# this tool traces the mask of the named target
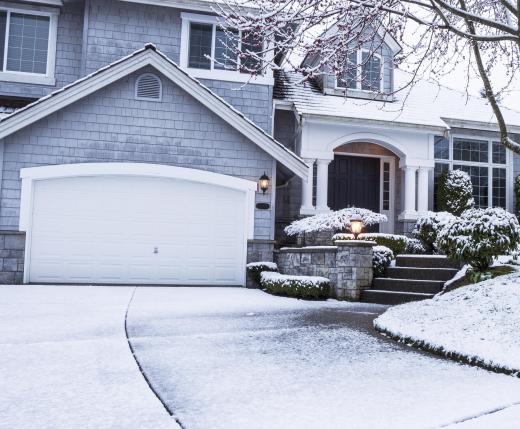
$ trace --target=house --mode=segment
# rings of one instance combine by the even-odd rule
[[[289,84],[298,77],[288,73],[267,73],[253,78],[226,61],[229,54],[222,46],[226,33],[220,30],[208,0],[15,0],[0,2],[0,185],[1,283],[245,285],[245,260],[270,260],[281,227],[293,218],[354,204],[388,213],[390,220],[383,231],[405,231],[419,212],[433,206],[434,171],[450,168],[466,168],[474,179],[478,204],[512,205],[511,182],[515,172],[513,156],[494,143],[497,135],[488,107],[479,99],[469,112],[461,97],[453,101],[453,90],[433,103],[430,89],[404,105],[398,95],[385,106],[396,106],[401,115],[373,100],[365,87],[347,88],[352,98],[345,99],[335,80],[327,76],[296,88]],[[378,63],[373,64],[373,82],[392,88],[398,76],[391,59],[399,46],[389,39]],[[520,128],[520,115],[507,111],[507,122]],[[268,189],[259,189],[258,180],[266,174],[271,180]],[[246,45],[248,34],[240,35]]]

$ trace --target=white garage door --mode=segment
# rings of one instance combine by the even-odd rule
[[[126,176],[93,176],[64,178],[35,181],[33,187],[33,213],[30,243],[30,260],[27,282],[141,284],[234,285],[242,285],[244,281],[246,246],[246,226],[244,220],[247,203],[246,192],[238,190],[179,179]]]

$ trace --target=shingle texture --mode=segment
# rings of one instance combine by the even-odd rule
[[[265,171],[272,176],[272,158],[226,123],[163,76],[163,103],[134,100],[134,88],[136,76],[151,69],[147,68],[119,81],[5,138],[4,161],[0,215],[0,229],[16,229],[18,225],[20,197],[20,169],[25,167],[85,162],[145,162],[196,168],[244,178],[255,181]],[[255,212],[255,238],[269,239],[271,235],[271,209]],[[269,194],[263,195],[257,194],[257,201],[269,202]]]

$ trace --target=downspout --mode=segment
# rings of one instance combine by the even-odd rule
[[[82,46],[80,68],[80,74],[79,78],[86,76],[86,65],[87,57],[88,37],[89,23],[90,11],[90,0],[85,0],[84,9],[83,29],[82,36]]]

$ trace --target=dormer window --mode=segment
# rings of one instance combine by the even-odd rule
[[[337,88],[376,92],[383,92],[383,59],[381,55],[365,50],[354,51],[348,54],[346,69],[344,76],[337,77]]]
[[[54,73],[57,17],[57,12],[34,11],[27,7],[21,6],[17,8],[5,8],[0,5],[0,81],[7,81],[54,85]]]
[[[181,57],[181,66],[187,69],[189,73],[195,77],[219,80],[271,84],[273,76],[262,74],[257,74],[262,72],[262,62],[250,56],[241,60],[238,52],[252,52],[261,54],[264,49],[264,43],[258,40],[250,33],[223,27],[215,16],[186,13],[181,13],[183,23],[182,30]],[[256,75],[251,79],[252,74]]]

